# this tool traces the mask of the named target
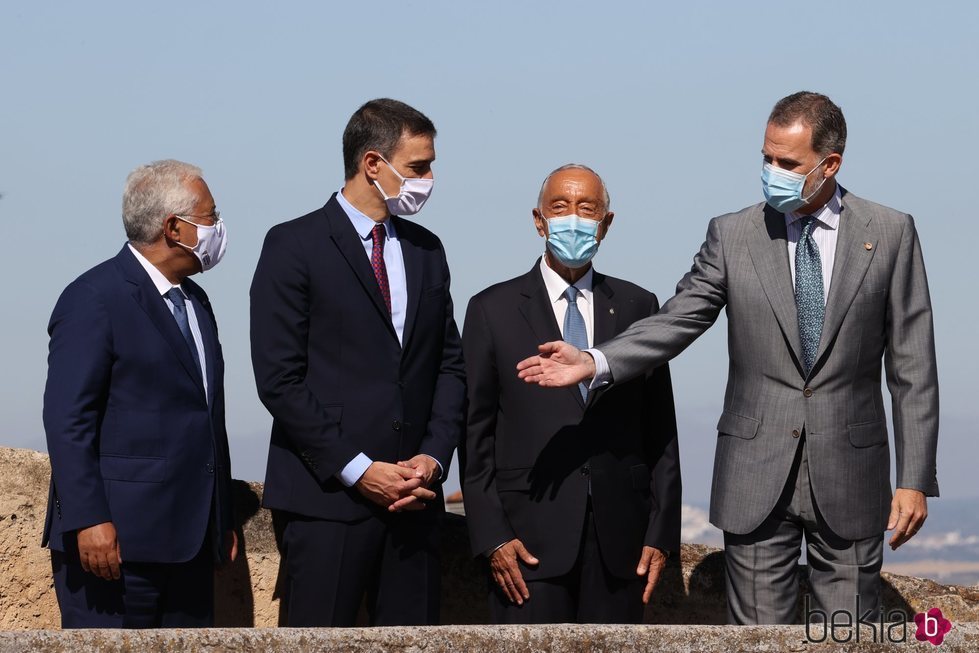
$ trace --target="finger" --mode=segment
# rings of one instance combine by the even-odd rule
[[[106,580],[110,580],[112,579],[109,561],[104,553],[100,553],[96,555],[95,566],[97,570],[97,575]]]
[[[84,571],[88,573],[95,573],[89,561],[89,553],[80,550],[79,555],[81,565]]]
[[[515,542],[514,545],[515,550],[520,559],[526,564],[534,566],[539,563],[538,559],[529,552],[521,542]]]
[[[895,529],[894,535],[891,540],[892,547],[898,546],[906,540],[905,533],[906,535],[911,518],[911,513],[902,510]]]
[[[416,480],[415,468],[407,463],[403,466],[399,464],[391,467],[391,469],[403,479],[406,480]]]
[[[434,500],[437,496],[436,492],[424,487],[420,487],[412,491],[411,495],[416,497],[421,500],[428,501]]]
[[[539,356],[532,356],[518,362],[517,366],[517,370],[520,371],[526,370],[535,366],[540,367],[540,360]]]
[[[520,587],[518,587],[516,579],[514,577],[512,572],[504,572],[504,576],[511,595],[511,600],[518,605],[522,605],[524,598]],[[522,584],[522,579],[520,579],[520,583]]]
[[[512,604],[516,602],[514,597],[511,593],[509,588],[506,582],[504,575],[498,572],[494,572],[494,579],[498,586],[499,586],[506,597]]]
[[[644,590],[642,600],[644,604],[648,604],[652,594],[659,581],[661,570],[659,567],[654,567],[649,573],[647,579],[647,583]]]
[[[653,554],[652,548],[644,547],[641,556],[641,558],[637,567],[637,575],[641,576],[646,575],[649,569],[649,564]]]
[[[397,496],[392,497],[393,500],[406,496],[422,486],[422,481],[418,478],[412,478],[409,480],[405,480],[399,481],[393,486]]]
[[[391,512],[397,512],[409,506],[418,500],[418,498],[412,495],[411,495],[398,499],[388,506],[388,510]]]
[[[524,599],[529,598],[529,592],[523,579],[520,569],[515,560],[510,562],[507,572],[514,586],[520,597]]]
[[[891,530],[895,528],[898,522],[900,514],[900,504],[895,500],[892,501],[891,510],[889,516],[886,530]]]
[[[538,349],[541,355],[549,355],[558,352],[564,344],[563,341],[551,341],[538,346]]]
[[[114,549],[111,553],[106,556],[106,560],[110,577],[113,580],[118,580],[121,576],[120,565],[120,561],[118,553],[118,549]]]

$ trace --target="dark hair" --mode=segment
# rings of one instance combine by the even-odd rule
[[[826,155],[836,152],[843,155],[847,134],[846,123],[841,109],[825,95],[801,90],[778,101],[770,114],[768,122],[780,126],[789,126],[800,121],[812,129],[811,147],[817,154]]]
[[[405,103],[393,99],[381,98],[369,101],[359,108],[351,117],[343,133],[342,143],[345,173],[345,179],[350,179],[356,175],[361,160],[367,151],[376,150],[388,159],[397,147],[403,135],[429,135],[435,138],[436,130],[432,121],[423,114]]]

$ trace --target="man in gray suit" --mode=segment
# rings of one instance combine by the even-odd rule
[[[920,246],[911,216],[859,198],[836,184],[847,133],[842,111],[825,96],[804,91],[779,100],[770,115],[764,138],[762,183],[766,202],[712,220],[691,271],[678,283],[676,295],[655,315],[637,322],[619,336],[584,353],[563,342],[550,342],[517,366],[521,379],[544,386],[568,386],[590,378],[592,389],[620,384],[674,358],[712,325],[723,307],[728,315],[729,380],[718,428],[710,517],[725,535],[729,622],[741,624],[793,622],[797,600],[796,566],[805,535],[813,595],[805,604],[826,613],[845,609],[855,617],[877,618],[884,530],[895,530],[889,545],[896,549],[919,530],[927,515],[926,496],[938,496],[936,461],[938,426],[938,390],[931,305]],[[880,380],[882,359],[892,403],[898,489],[891,493],[888,438]]]

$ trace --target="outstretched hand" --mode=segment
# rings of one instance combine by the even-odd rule
[[[539,345],[539,355],[526,358],[517,364],[518,377],[529,383],[535,383],[543,387],[569,387],[594,377],[596,370],[593,358],[588,354],[563,341],[555,341]]]

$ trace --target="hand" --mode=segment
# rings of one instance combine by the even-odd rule
[[[886,530],[895,530],[894,534],[889,542],[890,547],[895,550],[915,535],[924,523],[927,517],[927,503],[925,495],[920,491],[902,488],[898,488],[895,492],[891,505],[891,510]]]
[[[238,551],[238,540],[236,530],[231,529],[226,532],[226,542],[228,546],[227,555],[228,562],[233,562],[236,560]]]
[[[423,480],[417,476],[415,470],[393,464],[375,461],[368,468],[355,485],[356,489],[369,500],[382,507],[387,508],[399,499],[412,495],[413,491],[420,488]],[[433,498],[435,494],[426,490]]]
[[[648,604],[652,594],[660,579],[661,574],[666,564],[668,555],[658,548],[648,546],[644,546],[642,551],[641,558],[636,570],[637,576],[647,576],[647,582],[642,597],[643,604]]]
[[[415,470],[417,477],[423,480],[422,485],[429,488],[437,479],[439,472],[439,468],[438,464],[433,457],[423,454],[419,454],[406,461],[399,461],[396,465]]]
[[[121,577],[120,568],[122,560],[116,530],[111,522],[105,522],[93,526],[77,530],[77,543],[80,561],[84,571],[91,573],[105,580],[116,580]]]
[[[513,539],[492,553],[490,557],[490,567],[493,578],[511,602],[520,605],[526,600],[530,598],[529,592],[523,579],[517,559],[530,566],[537,566],[539,562],[524,546],[519,539]]]
[[[596,370],[593,358],[588,354],[563,341],[554,341],[539,346],[540,355],[530,357],[517,364],[518,377],[529,383],[535,383],[543,387],[564,387],[573,386],[583,381],[594,377]]]

